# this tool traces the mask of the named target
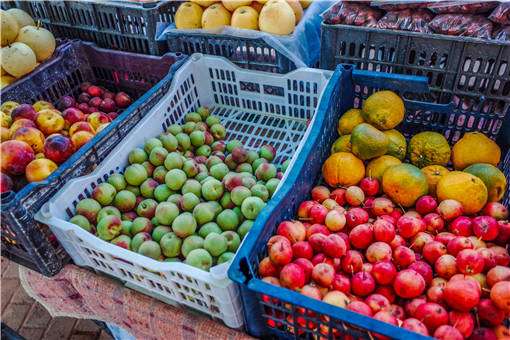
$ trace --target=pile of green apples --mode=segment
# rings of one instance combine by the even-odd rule
[[[187,114],[183,125],[170,125],[166,132],[147,140],[143,146],[130,151],[128,156],[129,164],[122,173],[113,174],[93,189],[92,196],[79,201],[75,208],[75,214],[69,221],[113,244],[161,261],[181,261],[198,268],[209,270],[211,266],[230,261],[259,213],[274,193],[290,161],[283,162],[280,171],[272,162],[276,156],[274,147],[265,144],[257,151],[247,150],[238,139],[225,142],[226,130],[217,117],[210,114],[208,107],[200,107],[197,111]]]

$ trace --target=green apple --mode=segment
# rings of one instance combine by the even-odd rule
[[[260,198],[265,202],[267,202],[269,198],[269,191],[266,186],[265,186],[261,184],[254,184],[250,189],[252,197],[253,196],[259,197]]]
[[[167,129],[167,132],[169,132],[173,135],[175,136],[183,131],[181,126],[177,124],[172,124],[174,125],[170,125]]]
[[[207,250],[203,249],[195,249],[190,252],[186,258],[185,263],[203,270],[208,271],[212,265],[213,260],[211,255]]]
[[[214,200],[219,200],[221,196],[222,196],[224,191],[223,184],[219,181],[215,179],[211,179],[202,184],[201,190],[203,198],[209,201]]]
[[[171,232],[171,228],[167,226],[162,225],[158,225],[152,232],[152,237],[154,241],[159,242],[161,242],[160,241],[164,235]]]
[[[200,199],[194,194],[190,192],[189,192],[181,196],[180,203],[180,208],[184,211],[192,212],[195,207],[196,206],[200,203]]]
[[[202,202],[195,206],[193,210],[193,215],[199,226],[209,222],[213,221],[215,217],[215,210],[214,206],[206,202]]]
[[[173,134],[172,134],[168,132],[167,133],[161,134],[157,137],[162,141],[163,146],[168,152],[172,152],[176,150],[178,146],[178,142],[176,138]]]
[[[201,196],[201,185],[199,181],[194,179],[188,179],[184,184],[181,190],[183,195],[190,192],[194,194],[198,197],[200,198]]]
[[[181,252],[182,240],[181,238],[177,236],[174,232],[169,232],[171,233],[167,233],[161,238],[160,243],[163,253],[166,257],[175,257],[179,256]]]
[[[236,186],[231,192],[231,199],[234,204],[238,206],[241,206],[242,202],[247,198],[251,196],[251,190],[243,186]]]
[[[124,172],[124,176],[128,184],[135,186],[139,186],[142,183],[148,178],[148,174],[147,171],[143,165],[139,164],[132,164],[127,167],[126,168]]]
[[[218,256],[225,252],[228,249],[227,240],[223,235],[215,233],[211,233],[205,238],[203,246],[212,256]]]
[[[220,234],[224,236],[227,241],[227,250],[234,253],[236,252],[241,242],[240,236],[234,231],[230,230],[231,231],[226,231]]]
[[[162,147],[154,147],[151,151],[149,156],[149,160],[152,165],[157,166],[163,165],[165,161],[168,154],[168,152],[166,148]]]
[[[229,209],[226,209],[219,213],[216,219],[217,224],[225,231],[226,230],[234,230],[238,227],[239,221],[239,219],[237,215],[233,210]]]
[[[222,229],[219,227],[217,223],[213,222],[209,222],[205,224],[199,229],[199,235],[204,238],[210,233],[215,233],[220,234],[222,233]]]
[[[158,260],[161,255],[161,250],[160,246],[157,242],[150,240],[143,242],[138,249],[138,253],[149,257]]]
[[[229,170],[227,166],[223,163],[218,163],[220,164],[213,165],[210,169],[210,174],[215,178],[218,180],[222,180],[223,179],[225,175],[229,173]]]
[[[117,191],[120,191],[125,189],[127,185],[123,175],[118,173],[116,173],[111,175],[110,175],[107,180],[108,183],[114,186]]]
[[[190,235],[183,240],[181,248],[181,252],[184,257],[187,257],[190,252],[195,249],[203,248],[204,244],[204,240],[205,239],[200,236],[196,235]]]
[[[244,200],[241,206],[241,210],[244,216],[248,219],[255,219],[262,209],[264,208],[265,204],[263,200],[261,198],[251,196],[253,197],[249,197]]]
[[[90,232],[91,228],[91,225],[87,218],[81,215],[75,215],[68,221],[71,223],[75,224],[84,229]]]
[[[169,187],[165,184],[159,184],[154,190],[154,199],[155,197],[158,202],[163,202],[167,200],[169,196],[173,194],[175,192],[168,188]]]
[[[180,190],[182,186],[183,186],[187,179],[186,175],[184,171],[179,169],[172,169],[166,174],[165,178],[165,182],[168,187],[172,190]]]
[[[230,252],[226,252],[222,254],[218,257],[217,263],[219,264],[227,262],[231,262],[235,255],[234,253]]]
[[[280,180],[276,178],[271,178],[273,179],[268,180],[266,184],[265,185],[269,192],[270,196],[271,197],[272,197],[278,186],[280,182]]]
[[[130,164],[140,164],[148,160],[148,156],[146,152],[141,148],[135,148],[130,151],[128,155],[128,160]]]
[[[188,212],[184,212],[175,218],[172,224],[172,229],[177,236],[184,238],[195,233],[197,226],[196,222],[192,214]]]
[[[167,156],[164,162],[164,165],[167,170],[178,169],[182,169],[184,161],[183,156],[178,152],[172,152],[167,155]]]
[[[150,154],[153,148],[154,149],[156,147],[162,147],[163,145],[161,141],[159,139],[155,138],[151,138],[147,140],[144,145],[144,149],[146,153],[146,154]]]
[[[243,221],[237,230],[237,232],[239,235],[242,240],[250,230],[254,222],[255,221],[251,220],[247,219],[248,220]]]
[[[171,225],[174,220],[179,214],[179,209],[177,205],[171,202],[162,202],[157,205],[155,213],[155,216],[159,223],[163,225]]]

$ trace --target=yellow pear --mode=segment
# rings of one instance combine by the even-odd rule
[[[201,28],[201,20],[203,13],[202,8],[198,5],[194,3],[190,2],[185,2],[180,5],[176,12],[175,17],[175,24],[178,29],[196,29]]]
[[[303,9],[305,9],[309,7],[313,0],[299,0],[300,3]]]
[[[263,8],[259,16],[259,27],[261,31],[278,35],[288,35],[292,33],[295,27],[296,19],[294,12],[287,2],[284,0],[270,0]]]
[[[296,22],[295,25],[297,25],[302,18],[303,16],[303,9],[299,1],[300,0],[286,0],[286,1],[292,9],[294,12],[296,18]]]
[[[205,10],[202,16],[202,28],[207,29],[213,29],[222,26],[226,26],[230,25],[231,14],[222,4],[218,3],[210,6]]]
[[[34,52],[38,61],[43,61],[51,57],[54,51],[56,46],[56,42],[54,37],[52,33],[48,30],[40,27],[30,26],[25,26],[20,29],[16,42],[21,42],[29,46]]]
[[[231,22],[231,26],[239,28],[247,29],[258,30],[258,12],[253,8],[249,6],[242,6],[237,8],[232,15]]]
[[[0,52],[1,52],[1,60],[2,66],[6,72],[15,77],[18,78],[32,71],[36,66],[36,56],[32,49],[27,45],[23,43],[19,42],[15,42],[7,46],[2,48]]]
[[[17,35],[19,31],[19,25],[14,16],[13,16],[6,11],[0,10],[1,23],[0,28],[1,26],[1,45],[6,45],[15,41]]]
[[[14,17],[18,24],[19,28],[21,28],[25,26],[36,26],[34,21],[32,17],[26,12],[20,9],[16,8],[12,8],[6,11]]]
[[[220,0],[190,0],[190,1],[199,5],[203,7],[207,7]]]
[[[252,2],[252,0],[221,0],[224,7],[231,12],[232,12],[236,9],[242,6],[246,6],[251,4]]]

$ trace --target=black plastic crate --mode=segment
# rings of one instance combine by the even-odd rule
[[[11,100],[21,103],[33,103],[39,100],[44,100],[54,103],[63,95],[78,95],[81,83],[88,81],[105,87],[113,91],[124,91],[137,100],[88,143],[82,147],[47,178],[43,181],[35,183],[27,183],[23,176],[14,179],[17,192],[11,191],[2,195],[0,211],[1,217],[1,255],[50,277],[57,274],[68,261],[69,257],[51,233],[48,227],[36,222],[33,217],[43,204],[49,200],[69,179],[86,174],[110,152],[113,148],[150,109],[157,103],[170,87],[172,77],[177,69],[184,61],[185,57],[180,54],[169,54],[159,57],[97,48],[94,44],[77,41],[71,41],[58,47],[52,60],[48,61],[38,70],[2,90],[2,102]]]
[[[446,137],[450,144],[454,144],[467,131],[476,131],[450,122],[457,114],[451,104],[426,103],[407,99],[428,91],[427,78],[421,77],[353,70],[352,65],[338,65],[322,97],[326,99],[321,102],[309,137],[285,183],[261,212],[243,243],[229,270],[229,277],[239,283],[246,317],[247,330],[251,335],[264,338],[271,336],[281,339],[342,339],[350,335],[355,338],[373,340],[378,333],[396,339],[429,339],[429,338],[366,316],[316,300],[285,288],[272,285],[261,280],[258,274],[258,267],[261,259],[267,256],[266,242],[273,235],[281,221],[295,219],[300,202],[310,199],[310,194],[313,187],[322,183],[322,165],[329,155],[330,148],[337,137],[336,123],[343,113],[352,108],[360,108],[363,102],[370,94],[383,89],[393,90],[404,97],[406,112],[404,121],[396,127],[408,138],[419,131],[428,130],[447,132]],[[495,132],[503,154],[500,166],[507,178],[510,174],[510,153],[508,149],[510,138],[506,128],[510,122],[505,122],[504,128]],[[501,203],[508,205],[509,197],[508,189]]]
[[[221,56],[225,57],[239,66],[245,68],[269,72],[280,73],[286,73],[296,68],[295,64],[277,50],[266,43],[263,39],[239,37],[221,34],[212,34],[181,32],[168,32],[166,35],[169,51],[179,51],[179,52],[190,55],[194,53],[200,53]]]
[[[147,3],[100,1],[15,1],[16,6],[28,12],[37,23],[37,19],[58,38],[66,39],[78,39],[95,43],[100,47],[125,51],[156,55],[162,55],[168,51],[165,42],[155,42],[156,28],[157,22],[173,22],[174,15],[180,1],[164,1]]]
[[[339,64],[354,64],[357,69],[412,75],[425,76],[429,78],[430,94],[420,98],[424,100],[443,103],[454,102],[454,107],[469,120],[483,119],[487,121],[495,117],[503,117],[510,107],[510,42],[451,36],[379,29],[344,25],[328,25],[323,22],[321,47],[320,68],[333,69]],[[489,126],[485,122],[480,129],[491,137],[495,136],[494,131],[499,128],[500,120],[498,119]]]

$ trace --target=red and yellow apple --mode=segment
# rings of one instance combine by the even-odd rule
[[[39,112],[43,110],[50,109],[54,109],[54,106],[50,103],[46,101],[37,101],[37,102],[33,104],[33,108],[34,108],[36,112]]]
[[[28,119],[32,121],[34,120],[37,114],[36,110],[30,105],[28,104],[20,104],[22,105],[18,106],[12,110],[11,115],[12,120],[15,121],[23,118]]]
[[[32,149],[35,153],[39,153],[43,151],[44,143],[45,139],[44,135],[41,131],[36,128],[30,127],[26,127],[18,130],[12,135],[12,139],[22,141],[28,144]]]
[[[100,125],[105,124],[110,122],[111,120],[107,115],[101,112],[94,112],[87,117],[87,122],[96,130]]]
[[[10,140],[1,143],[0,147],[1,157],[1,167],[2,171],[10,175],[20,175],[24,173],[26,166],[36,157],[31,147],[26,143],[22,141],[14,140]]]
[[[80,121],[73,124],[71,126],[69,130],[69,135],[72,137],[76,132],[81,131],[85,131],[95,134],[95,131],[93,127],[88,122],[84,121]]]
[[[76,150],[80,148],[84,145],[94,137],[94,134],[90,132],[86,131],[78,131],[72,135],[71,139],[75,146]]]
[[[45,157],[57,163],[62,163],[70,157],[74,153],[75,149],[73,142],[69,137],[62,135],[55,134],[47,138],[44,144],[44,153]]]
[[[44,158],[40,159],[35,159],[28,164],[25,170],[25,174],[26,178],[29,182],[38,182],[43,180],[48,177],[48,176],[59,167],[52,160]]]
[[[46,109],[48,110],[43,110],[39,112],[35,120],[38,127],[45,135],[49,135],[60,131],[64,128],[65,124],[64,118],[59,114],[58,114],[56,110],[52,110]]]
[[[73,124],[77,122],[84,121],[85,121],[85,117],[84,113],[80,110],[76,108],[72,107],[65,109],[62,113],[62,117],[64,118],[66,125],[67,129],[68,128]]]
[[[36,128],[37,127],[35,123],[30,120],[26,119],[19,119],[12,124],[9,130],[9,138],[13,138],[12,137],[16,131],[22,128],[29,127],[30,127]]]

